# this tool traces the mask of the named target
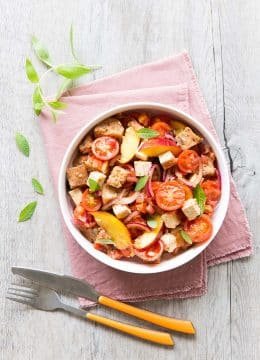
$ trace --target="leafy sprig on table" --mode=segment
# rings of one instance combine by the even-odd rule
[[[81,63],[75,53],[73,38],[73,28],[71,24],[70,33],[70,47],[74,62],[70,64],[60,64],[56,65],[54,64],[46,47],[34,36],[32,38],[31,43],[37,57],[48,69],[40,76],[38,74],[31,60],[27,58],[26,60],[25,67],[27,77],[35,86],[32,98],[34,112],[38,117],[43,109],[43,108],[47,109],[52,115],[53,120],[56,121],[58,115],[66,108],[66,104],[58,100],[62,94],[72,86],[72,81],[92,72],[100,68],[100,66],[88,66]],[[43,79],[51,72],[62,77],[63,81],[61,85],[53,99],[50,99],[44,95],[41,84]]]

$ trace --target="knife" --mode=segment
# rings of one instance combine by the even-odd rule
[[[46,271],[22,267],[12,267],[12,273],[31,280],[54,290],[67,292],[77,296],[86,298],[94,302],[111,308],[124,313],[160,326],[172,330],[188,334],[195,334],[195,329],[191,321],[183,320],[165,316],[132,306],[99,294],[86,282],[84,281],[70,276],[53,273]]]

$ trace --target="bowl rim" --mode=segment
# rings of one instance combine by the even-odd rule
[[[208,247],[215,237],[219,230],[224,220],[228,208],[230,192],[230,179],[229,172],[225,157],[220,145],[206,127],[193,117],[171,105],[167,105],[157,102],[144,102],[132,102],[113,107],[97,115],[78,131],[70,143],[65,153],[59,170],[58,187],[58,196],[61,212],[66,225],[73,237],[83,249],[97,260],[115,269],[131,273],[144,274],[151,274],[158,273],[175,269],[187,263],[192,260]],[[95,249],[90,241],[84,237],[71,221],[71,207],[66,188],[66,170],[70,162],[77,147],[84,137],[93,127],[107,118],[124,111],[141,110],[147,109],[154,111],[168,113],[187,123],[188,125],[197,130],[205,138],[212,148],[216,156],[221,179],[221,197],[213,217],[213,233],[210,239],[206,242],[200,245],[196,245],[182,253],[168,260],[164,260],[159,264],[148,264],[132,262],[131,260],[115,260],[103,253]]]

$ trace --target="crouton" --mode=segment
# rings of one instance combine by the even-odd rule
[[[106,240],[111,239],[111,237],[104,229],[100,228],[99,228],[97,233],[95,241],[97,240],[101,240],[105,239]]]
[[[121,139],[124,133],[124,128],[119,120],[118,120],[114,118],[110,118],[97,125],[94,129],[94,133],[95,137],[106,136],[111,136],[116,138]]]
[[[87,175],[87,170],[85,166],[83,165],[79,165],[79,166],[67,168],[67,178],[70,188],[70,189],[74,189],[78,187],[86,185]]]
[[[152,162],[148,161],[134,161],[134,163],[135,175],[139,177],[146,176],[148,175],[150,170],[152,166]]]
[[[79,227],[81,232],[83,233],[83,234],[89,241],[94,242],[96,239],[97,235],[100,230],[100,228],[98,227],[91,228],[87,228],[83,226],[81,227]]]
[[[216,172],[216,169],[214,165],[214,160],[207,156],[203,155],[201,156],[202,162],[202,175],[203,177],[210,176],[214,176]]]
[[[181,221],[180,217],[175,213],[177,212],[166,212],[168,213],[164,213],[161,217],[166,227],[169,228],[173,229],[177,227],[181,222]]]
[[[168,169],[177,164],[177,160],[174,155],[173,155],[171,151],[168,151],[164,153],[160,155],[159,156],[159,161],[162,166],[164,170]]]
[[[112,208],[115,215],[118,219],[122,219],[126,217],[130,214],[131,214],[131,211],[129,207],[125,205],[123,205],[117,204],[119,205],[114,205]]]
[[[116,188],[121,188],[125,182],[126,182],[129,171],[119,166],[115,166],[112,170],[108,178],[107,183],[107,184]]]
[[[118,194],[117,190],[110,186],[106,184],[104,184],[102,188],[101,195],[103,203],[106,204],[111,201],[115,199],[118,195]]]
[[[73,166],[84,165],[87,160],[87,155],[79,155],[75,157],[73,161]]]
[[[181,131],[180,131],[176,137],[177,144],[184,150],[189,149],[194,146],[200,143],[203,139],[192,131],[192,129],[188,127],[186,127]]]
[[[196,199],[192,198],[187,200],[186,200],[182,208],[182,210],[184,214],[190,221],[193,220],[200,215],[201,211]]]
[[[91,151],[91,147],[93,140],[90,134],[88,134],[83,140],[81,144],[79,145],[79,149],[82,154],[87,154]]]
[[[76,206],[80,204],[82,199],[82,192],[80,188],[76,188],[74,189],[70,191],[69,190],[69,194],[73,202]]]
[[[93,155],[89,155],[87,158],[87,161],[84,162],[84,164],[88,171],[100,171],[105,174],[108,172],[108,168],[109,164],[108,161],[104,161],[100,160]]]

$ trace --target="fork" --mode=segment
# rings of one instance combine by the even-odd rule
[[[87,312],[82,309],[64,303],[55,291],[41,286],[37,289],[28,285],[20,285],[12,284],[12,287],[9,287],[6,298],[13,301],[31,306],[34,308],[46,311],[52,311],[60,309],[75,315],[101,324],[128,334],[156,343],[173,346],[174,342],[169,333],[147,329],[120,322],[89,312]]]

